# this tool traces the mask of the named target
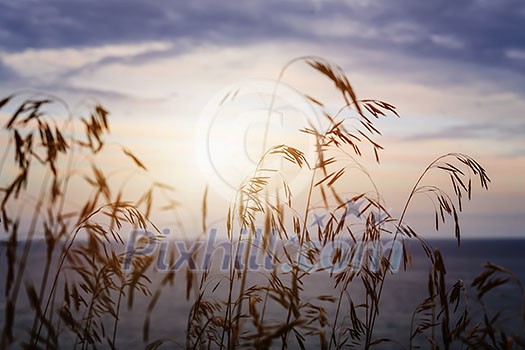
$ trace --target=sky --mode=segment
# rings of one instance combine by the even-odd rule
[[[211,183],[212,213],[218,217],[228,196],[217,177],[211,176],[200,151],[206,137],[201,131],[211,124],[218,127],[218,140],[239,132],[247,139],[260,141],[254,134],[260,127],[261,113],[252,105],[236,105],[254,120],[247,124],[216,112],[217,103],[227,92],[240,86],[253,86],[267,94],[271,89],[268,80],[275,79],[286,62],[298,56],[319,55],[344,69],[360,98],[376,98],[390,102],[398,108],[401,118],[390,118],[377,124],[383,131],[381,165],[366,163],[394,212],[398,212],[415,180],[428,163],[441,154],[451,152],[467,153],[484,165],[492,181],[490,190],[486,193],[477,188],[472,202],[466,206],[463,218],[465,237],[525,236],[525,30],[525,3],[519,0],[483,1],[370,1],[366,0],[236,1],[120,1],[90,0],[0,1],[0,95],[26,89],[56,94],[72,104],[89,97],[96,98],[111,111],[114,141],[128,145],[161,180],[174,186],[181,201],[187,204],[187,217],[193,217],[192,208],[198,208],[206,182]],[[296,64],[286,72],[281,98],[293,102],[299,89],[337,105],[328,84],[304,65]],[[225,167],[237,157],[216,146],[216,160]],[[433,221],[424,215],[429,209],[422,204],[414,207],[413,221]],[[237,173],[221,173],[221,177],[237,176],[246,164],[235,163]],[[296,120],[285,123],[288,129],[299,125]],[[299,109],[309,107],[300,103]]]

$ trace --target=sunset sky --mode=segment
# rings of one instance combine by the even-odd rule
[[[383,133],[381,165],[366,163],[391,207],[397,214],[413,183],[429,162],[445,152],[468,153],[485,166],[492,182],[488,193],[476,187],[472,202],[465,207],[463,219],[464,236],[525,236],[525,4],[522,0],[434,1],[303,0],[299,1],[154,1],[56,0],[46,1],[0,1],[0,96],[22,89],[31,89],[59,95],[73,105],[84,97],[95,97],[111,111],[114,140],[126,145],[145,161],[152,173],[162,181],[174,186],[181,201],[198,210],[207,179],[198,156],[201,140],[198,128],[206,122],[206,107],[233,85],[257,79],[275,79],[286,62],[298,56],[319,55],[345,69],[359,97],[385,100],[398,108],[401,119],[393,118],[377,123]],[[283,81],[289,86],[321,97],[329,85],[311,70],[300,64],[291,68]],[[219,190],[210,184],[212,206],[223,211],[226,203]],[[428,212],[428,208],[415,207],[415,214]],[[225,135],[234,126],[225,125]],[[7,117],[1,114],[2,125]]]

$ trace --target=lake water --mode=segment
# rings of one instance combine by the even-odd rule
[[[409,269],[388,276],[381,299],[380,312],[375,329],[375,338],[390,338],[406,346],[410,335],[410,322],[412,314],[417,306],[427,295],[427,285],[429,265],[423,252],[413,243],[411,248],[413,263]],[[480,273],[485,262],[501,265],[514,272],[522,282],[525,282],[525,240],[514,239],[488,240],[464,239],[459,249],[455,241],[449,240],[436,240],[430,241],[433,247],[439,248],[443,255],[446,264],[448,281],[451,285],[460,278],[469,287],[474,277]],[[150,341],[155,339],[169,338],[183,347],[185,343],[185,333],[190,305],[185,296],[186,288],[185,273],[177,272],[175,279],[175,285],[164,288],[151,319]],[[118,348],[129,349],[143,349],[142,330],[148,299],[137,295],[134,308],[130,311],[124,308],[119,328],[117,343]],[[326,272],[316,272],[306,278],[303,287],[302,297],[326,308],[329,320],[334,317],[336,307],[333,303],[316,301],[315,297],[322,295],[339,295],[334,288],[334,283]],[[518,287],[509,286],[504,288],[491,299],[492,307],[510,309],[518,318],[522,306]],[[44,256],[43,247],[35,244],[28,264],[26,276],[38,284],[40,280]],[[16,334],[23,338],[32,320],[32,313],[22,296],[16,315]],[[5,248],[1,248],[2,267],[0,271],[2,297],[0,301],[0,321],[2,328],[5,305]],[[267,312],[267,319],[278,321],[286,318],[282,308],[270,308]],[[216,298],[225,298],[227,291],[225,283],[207,295]],[[62,348],[71,348],[71,338],[65,335],[61,344]],[[317,338],[307,338],[308,348],[316,348],[318,344]],[[352,286],[349,290],[350,295],[358,301],[360,291]],[[403,348],[393,343],[384,343],[377,347],[394,349]],[[154,284],[164,277],[163,273],[150,273]],[[520,324],[515,320],[510,323],[510,329],[515,331]],[[298,347],[290,338],[290,348]],[[280,348],[280,343],[276,340],[274,348]],[[253,280],[263,281],[259,274]],[[173,348],[172,342],[164,348]]]

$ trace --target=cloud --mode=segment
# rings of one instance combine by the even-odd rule
[[[3,61],[0,57],[0,81],[5,82],[3,83],[18,79],[18,76],[14,70],[3,62]]]
[[[505,53],[508,58],[518,60],[525,60],[525,49],[510,49],[505,52]]]
[[[62,94],[66,94],[70,96],[76,96],[80,98],[86,98],[86,97],[110,99],[110,100],[137,101],[141,102],[144,99],[138,96],[131,96],[131,95],[116,91],[107,89],[101,89],[82,87],[77,86],[73,85],[51,83],[49,84],[45,84],[37,85],[33,88],[39,91],[47,91]]]
[[[417,134],[406,137],[405,140],[410,141],[422,141],[441,139],[471,139],[475,138],[482,139],[496,139],[508,141],[511,139],[522,139],[525,134],[525,124],[521,123],[504,124],[498,123],[470,123],[447,127],[431,133],[424,133],[418,132]]]
[[[292,0],[284,2],[273,0],[257,0],[232,4],[224,0],[197,0],[190,2],[175,2],[164,0],[145,2],[137,0],[119,1],[92,0],[71,2],[59,0],[44,3],[32,0],[0,3],[0,58],[4,63],[0,68],[0,76],[19,75],[18,86],[94,95],[123,100],[139,96],[160,99],[173,93],[187,92],[190,86],[199,91],[239,72],[238,77],[250,76],[255,69],[260,76],[273,76],[289,58],[305,54],[319,54],[340,64],[361,86],[380,82],[374,89],[388,89],[388,85],[403,86],[403,95],[397,96],[403,101],[409,99],[407,106],[416,105],[418,115],[431,113],[456,114],[455,106],[464,106],[467,98],[472,103],[459,118],[465,120],[487,121],[503,106],[490,106],[474,116],[475,104],[487,103],[496,94],[510,94],[507,110],[515,107],[525,94],[525,60],[519,59],[525,51],[525,37],[520,29],[525,15],[525,6],[513,0],[491,2],[472,0],[455,4],[443,1],[426,2],[407,0],[394,4],[388,1],[348,0]],[[509,118],[520,118],[513,109]],[[221,69],[223,76],[215,72]]]
[[[431,35],[431,39],[434,43],[447,49],[462,49],[464,48],[464,44],[456,38],[452,36],[435,35]]]
[[[28,48],[50,48],[81,47],[165,40],[175,42],[187,41],[192,45],[212,44],[221,45],[240,45],[275,40],[294,40],[380,49],[385,52],[391,51],[402,52],[409,56],[434,58],[512,70],[525,75],[525,61],[516,59],[516,54],[525,50],[525,32],[522,28],[525,17],[525,4],[519,0],[486,1],[474,0],[460,2],[405,0],[398,2],[385,1],[338,1],[298,0],[282,2],[275,0],[261,0],[246,2],[231,2],[224,0],[197,0],[189,2],[164,0],[147,2],[142,0],[114,1],[99,0],[81,1],[56,0],[49,2],[24,0],[0,3],[0,47],[7,52],[22,51]]]

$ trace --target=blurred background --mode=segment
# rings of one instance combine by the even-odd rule
[[[24,0],[14,2],[0,1],[0,92],[1,96],[27,89],[54,94],[66,100],[72,108],[87,98],[99,100],[111,113],[111,143],[127,145],[142,160],[156,179],[174,187],[188,231],[198,233],[200,204],[206,184],[210,184],[208,196],[210,222],[220,223],[225,216],[229,198],[214,181],[218,173],[209,171],[210,162],[223,162],[218,171],[220,176],[234,182],[254,165],[255,158],[240,154],[262,140],[252,135],[260,125],[261,115],[253,105],[236,110],[254,121],[240,126],[238,117],[222,119],[217,101],[240,84],[256,81],[256,88],[268,98],[272,89],[258,79],[276,79],[285,63],[298,56],[318,54],[346,71],[358,97],[384,100],[396,106],[402,118],[390,117],[376,124],[383,134],[379,141],[384,148],[379,166],[369,149],[363,155],[363,163],[371,173],[393,214],[397,216],[412,186],[428,163],[443,153],[458,152],[469,154],[484,165],[492,181],[489,192],[475,190],[473,201],[464,206],[462,221],[463,237],[523,237],[525,222],[525,87],[525,4],[519,0],[446,2],[341,0],[262,1],[234,2],[209,0],[185,2],[159,1],[77,1],[55,0],[44,3]],[[288,69],[282,80],[287,90],[278,96],[290,102],[295,91],[304,92],[321,100],[335,112],[342,104],[329,82],[304,64],[295,64]],[[412,209],[409,219],[430,235],[453,235],[433,232],[432,206],[422,198]],[[301,123],[281,115],[281,130],[269,133],[292,140]],[[218,126],[213,155],[202,151],[207,129],[212,124]],[[370,191],[359,181],[349,183],[350,192]],[[172,226],[171,218],[159,217],[160,226]],[[119,168],[108,155],[99,162]],[[2,110],[2,124],[8,121],[8,110]],[[65,115],[57,109],[57,118]],[[227,145],[221,148],[221,138]]]

